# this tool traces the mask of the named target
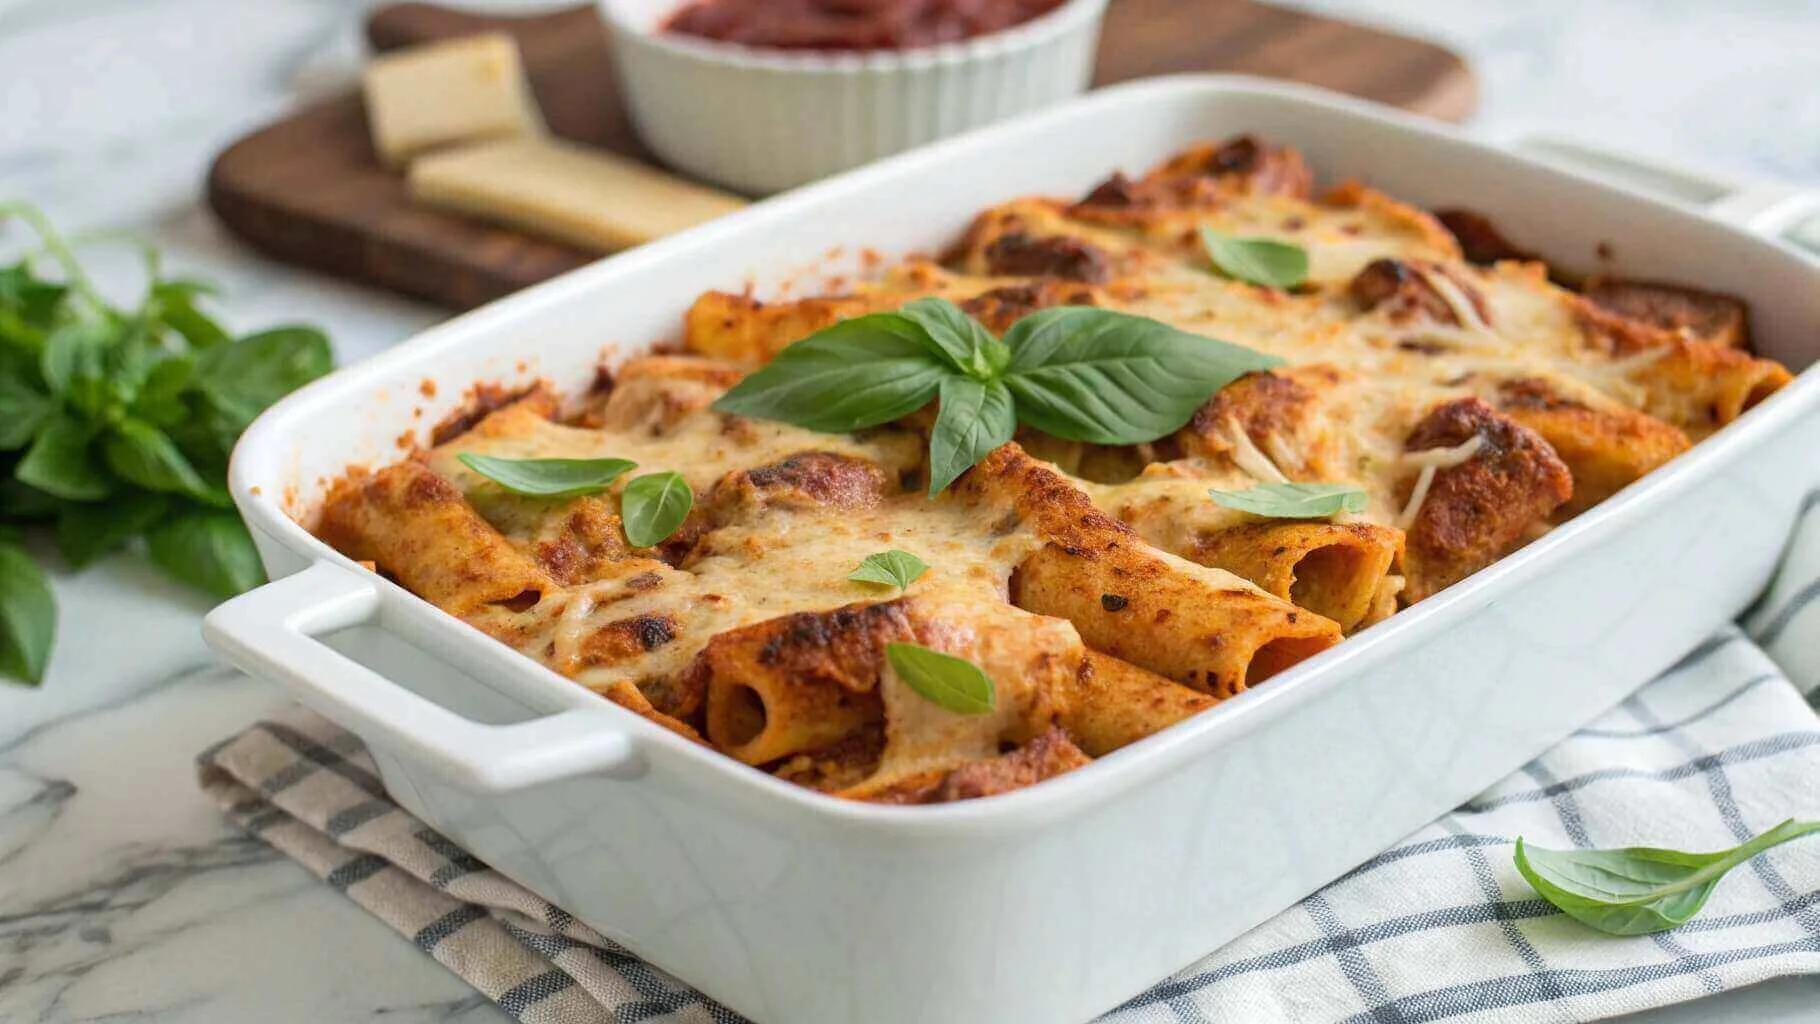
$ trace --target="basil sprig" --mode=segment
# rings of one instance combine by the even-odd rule
[[[57,611],[51,589],[43,574],[23,549],[12,543],[0,542],[0,674],[35,683],[41,679],[48,662],[56,630]]]
[[[1266,238],[1242,238],[1223,234],[1203,227],[1200,236],[1204,249],[1216,268],[1227,277],[1252,284],[1281,289],[1293,288],[1306,280],[1310,265],[1306,250],[1293,244]]]
[[[1556,850],[1527,846],[1519,837],[1514,854],[1517,868],[1542,897],[1568,915],[1601,932],[1629,936],[1665,931],[1685,923],[1698,913],[1721,878],[1733,868],[1777,845],[1820,831],[1820,822],[1803,822],[1790,819],[1736,847],[1702,854],[1643,847],[1597,850]]]
[[[514,459],[465,452],[457,455],[457,459],[468,468],[514,493],[528,496],[551,498],[573,498],[601,493],[620,476],[637,467],[635,462],[619,458],[575,459],[558,458]]]
[[[683,477],[678,473],[671,471],[640,476],[628,482],[621,495],[621,518],[628,541],[636,547],[652,547],[667,539],[679,529],[693,506],[693,492]]]
[[[1306,519],[1325,518],[1341,512],[1358,513],[1365,509],[1368,497],[1363,490],[1348,484],[1288,482],[1260,484],[1246,491],[1209,490],[1212,500],[1221,506],[1266,517],[1285,519]]]
[[[1019,423],[1064,439],[1112,445],[1151,442],[1181,427],[1214,392],[1246,373],[1282,365],[1278,357],[1181,331],[1152,319],[1091,307],[1059,307],[1032,313],[1013,324],[1001,341],[946,298],[925,298],[909,303],[896,312],[873,314],[840,322],[784,349],[770,364],[747,377],[714,403],[718,411],[786,422],[812,430],[843,433],[897,420],[938,398],[941,404],[930,437],[929,496],[933,497],[992,450],[1010,440]]]
[[[930,566],[916,555],[905,551],[895,549],[869,555],[846,578],[851,581],[878,584],[904,590],[929,570]]]
[[[25,528],[54,530],[58,551],[73,570],[140,540],[152,563],[176,579],[222,597],[256,586],[265,577],[251,536],[233,511],[225,481],[229,454],[239,436],[259,413],[286,393],[329,371],[333,358],[326,336],[312,327],[283,327],[242,335],[232,334],[203,311],[210,285],[165,274],[157,252],[141,246],[148,283],[137,304],[116,306],[94,287],[69,243],[31,205],[0,203],[0,231],[20,224],[36,235],[36,251],[0,269],[0,539],[10,546],[0,547],[0,677],[40,682],[54,640],[56,617],[51,591],[16,540]]]
[[[976,665],[969,661],[916,644],[895,642],[886,644],[886,657],[899,678],[921,697],[948,710],[965,715],[979,715],[992,711],[996,705],[996,690],[993,681]]]

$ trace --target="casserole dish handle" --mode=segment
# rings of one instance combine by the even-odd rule
[[[377,622],[383,600],[377,581],[367,574],[322,560],[302,571],[250,591],[219,606],[204,621],[204,635],[212,647],[240,669],[291,685],[306,703],[376,745],[411,754],[436,764],[453,780],[485,792],[506,792],[592,772],[630,779],[645,768],[612,708],[579,706],[521,723],[492,726],[468,719],[388,679],[321,641],[320,634]]]
[[[1771,237],[1781,237],[1820,255],[1820,234],[1810,240],[1810,225],[1820,220],[1820,192],[1789,185],[1724,176],[1572,140],[1546,136],[1534,136],[1517,141],[1514,149],[1525,155],[1564,169],[1615,183],[1692,207],[1715,219]]]

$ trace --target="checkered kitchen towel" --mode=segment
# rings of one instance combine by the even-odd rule
[[[1583,928],[1536,897],[1511,864],[1511,840],[1519,834],[1547,847],[1648,845],[1693,849],[1727,847],[1788,817],[1820,818],[1820,723],[1802,694],[1820,686],[1820,494],[1810,499],[1780,575],[1741,629],[1725,630],[1614,710],[1490,790],[1277,917],[1106,1016],[1112,1024],[1180,1022],[1585,1021],[1687,1000],[1781,975],[1820,971],[1820,839],[1784,845],[1730,874],[1697,920],[1667,935],[1615,939]],[[236,822],[296,859],[525,1022],[737,1022],[740,1018],[503,877],[391,803],[357,738],[300,709],[234,737],[201,756],[202,784]]]

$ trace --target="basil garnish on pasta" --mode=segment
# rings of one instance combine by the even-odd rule
[[[1228,277],[1247,283],[1281,289],[1293,288],[1306,280],[1309,270],[1309,260],[1306,250],[1293,244],[1266,238],[1242,238],[1223,234],[1203,227],[1199,233],[1204,249],[1218,271]]]
[[[894,549],[867,556],[846,578],[851,581],[877,584],[896,588],[902,591],[929,570],[930,566],[915,554]]]
[[[996,694],[994,682],[976,665],[969,661],[912,643],[887,643],[886,657],[899,678],[921,697],[948,710],[965,715],[978,715],[993,711],[996,705]]]
[[[531,459],[513,459],[463,452],[456,457],[463,465],[514,493],[533,497],[562,498],[580,497],[601,493],[620,476],[637,466],[633,461],[614,458],[586,459],[549,458]]]
[[[1016,322],[1005,335],[1013,356],[1003,379],[1016,398],[1019,422],[1067,440],[1114,445],[1147,443],[1180,429],[1213,393],[1244,374],[1281,365],[1282,359],[1239,346],[1182,331],[1156,320],[1089,307],[1060,307],[1032,313]]]
[[[1542,897],[1568,915],[1598,931],[1627,936],[1666,931],[1685,923],[1700,911],[1720,879],[1733,868],[1778,845],[1820,831],[1820,822],[1803,822],[1790,819],[1734,848],[1704,853],[1640,847],[1600,850],[1556,850],[1527,846],[1519,837],[1514,854],[1517,869]]]
[[[1306,519],[1325,518],[1342,512],[1359,513],[1365,509],[1368,497],[1363,490],[1348,484],[1290,482],[1286,483],[1263,483],[1245,491],[1209,490],[1212,500],[1221,506],[1265,517],[1287,519]]]
[[[644,475],[629,481],[622,492],[621,518],[628,541],[635,547],[652,547],[666,540],[681,527],[692,507],[694,498],[691,488],[680,474],[672,471]]]
[[[1059,307],[1034,313],[1014,323],[1001,341],[947,299],[926,297],[896,311],[846,320],[789,346],[767,366],[744,379],[714,404],[719,411],[787,422],[808,429],[835,432],[857,430],[901,418],[939,397],[940,406],[931,434],[929,495],[934,496],[995,448],[1009,441],[1019,423],[1065,439],[1105,444],[1136,444],[1155,440],[1181,427],[1214,392],[1246,373],[1281,365],[1280,358],[1178,330],[1153,319],[1092,307]]]
[[[713,404],[717,411],[791,423],[809,430],[844,432],[878,425],[909,415],[935,398],[942,380],[957,371],[937,353],[924,325],[899,313],[879,313],[845,320],[788,346],[766,366],[747,376]]]

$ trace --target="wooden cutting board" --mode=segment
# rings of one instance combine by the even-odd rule
[[[269,256],[455,308],[467,309],[574,268],[598,257],[578,249],[411,204],[401,177],[382,168],[374,158],[360,96],[353,92],[306,108],[235,143],[217,158],[208,177],[208,202],[230,231]],[[1476,83],[1461,58],[1433,44],[1245,0],[1113,0],[1103,33],[1096,84],[1188,71],[1238,72],[1303,81],[1453,121],[1465,117],[1476,104]],[[648,161],[653,159],[634,134],[619,96],[602,25],[592,4],[526,19],[481,16],[415,2],[380,8],[369,17],[366,34],[376,51],[503,28],[518,38],[538,100],[554,133]]]

